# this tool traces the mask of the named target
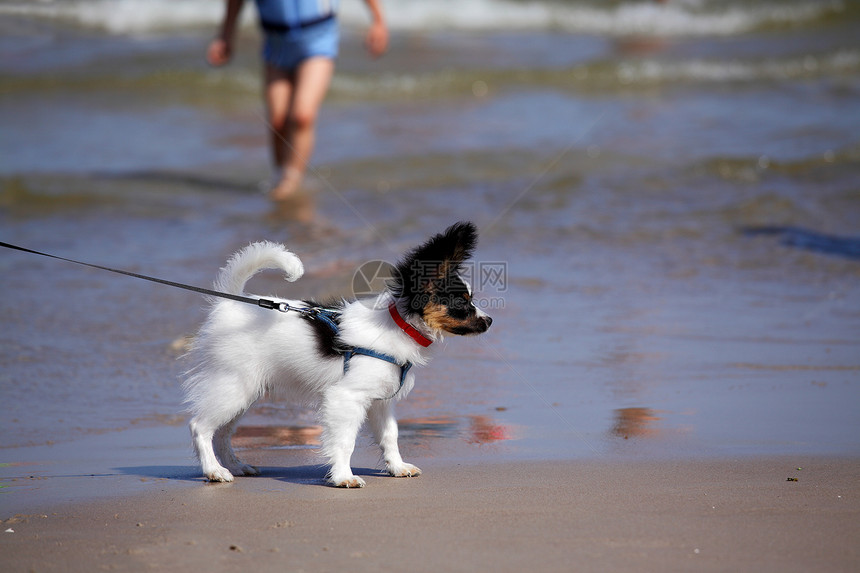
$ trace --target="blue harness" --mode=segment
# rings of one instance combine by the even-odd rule
[[[336,349],[344,358],[344,374],[348,371],[351,358],[355,355],[361,355],[379,359],[400,367],[401,372],[400,377],[400,385],[396,393],[391,398],[397,395],[402,388],[407,374],[412,367],[412,363],[408,361],[403,365],[393,356],[364,347],[341,347]],[[336,336],[339,332],[339,326],[337,319],[341,313],[339,310],[313,306],[302,310],[303,315],[312,320],[318,320],[325,324]]]

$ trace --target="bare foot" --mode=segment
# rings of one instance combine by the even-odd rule
[[[274,201],[282,201],[290,199],[296,195],[301,185],[302,179],[302,174],[294,169],[287,169],[280,181],[269,191],[269,198]]]

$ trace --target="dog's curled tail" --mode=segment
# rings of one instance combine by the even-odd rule
[[[304,269],[300,259],[281,244],[265,241],[251,244],[233,255],[221,270],[215,283],[215,289],[231,294],[241,295],[248,280],[260,271],[266,269],[278,269],[283,270],[287,281],[295,281],[303,275]]]

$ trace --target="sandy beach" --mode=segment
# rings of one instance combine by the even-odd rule
[[[420,0],[387,3],[392,33],[389,54],[372,62],[363,53],[364,6],[344,2],[341,56],[320,119],[306,187],[295,201],[274,206],[261,191],[270,172],[260,90],[259,37],[250,4],[230,67],[209,69],[202,58],[220,13],[209,0],[87,0],[32,2],[0,0],[0,241],[69,258],[207,288],[231,253],[255,240],[280,241],[301,258],[307,273],[294,284],[265,273],[249,282],[249,292],[292,298],[353,297],[357,270],[369,262],[389,262],[457,220],[474,220],[481,237],[467,276],[494,326],[479,338],[446,337],[397,411],[403,457],[425,470],[417,479],[383,477],[377,448],[363,432],[352,463],[369,487],[349,492],[326,487],[318,456],[320,428],[312,410],[266,395],[242,419],[233,444],[263,475],[227,485],[205,484],[193,459],[180,385],[184,349],[205,317],[206,300],[193,293],[4,248],[0,254],[0,534],[1,571],[235,571],[680,571],[860,571],[860,202],[860,38],[860,2],[704,0],[667,2],[556,0],[530,2],[462,1],[462,11]]]
[[[760,570],[764,572],[855,571],[860,563],[860,502],[858,498],[859,459],[793,458],[744,459],[746,460],[516,463],[477,465],[431,464],[420,478],[394,479],[364,469],[369,486],[361,490],[340,490],[322,486],[322,470],[312,467],[267,468],[261,477],[241,479],[230,485],[177,484],[155,477],[149,493],[43,509],[4,520],[1,547],[4,571],[188,570],[335,571],[347,568],[354,571],[718,571]],[[272,455],[258,458],[263,463],[276,464],[282,460]]]

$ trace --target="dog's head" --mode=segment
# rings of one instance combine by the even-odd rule
[[[487,331],[493,320],[473,304],[470,285],[460,276],[461,266],[471,255],[477,242],[477,230],[472,222],[458,222],[443,232],[430,238],[427,242],[408,253],[398,265],[396,274],[390,285],[391,293],[400,301],[399,308],[409,316],[418,316],[429,328],[457,335],[478,334]]]

